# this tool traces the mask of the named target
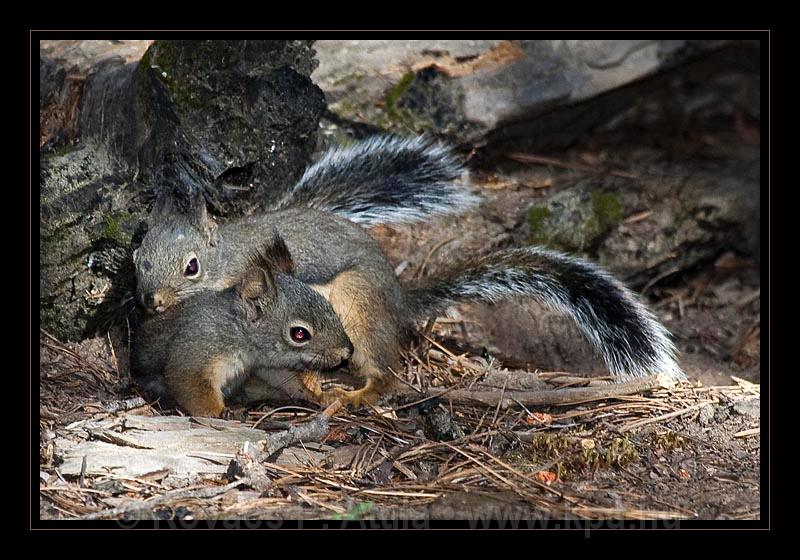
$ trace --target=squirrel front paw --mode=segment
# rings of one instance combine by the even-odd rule
[[[316,401],[327,406],[339,398],[344,405],[351,405],[355,408],[359,408],[362,404],[376,402],[386,384],[373,377],[364,378],[342,373],[329,373],[321,374],[317,372],[303,372],[298,375],[301,387]]]
[[[377,401],[381,393],[377,388],[377,384],[372,380],[368,380],[364,388],[353,391],[349,391],[338,387],[330,391],[325,393],[325,404],[329,404],[339,398],[345,406],[350,405],[356,410],[363,404],[371,404]]]

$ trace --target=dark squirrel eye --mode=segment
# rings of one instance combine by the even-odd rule
[[[297,326],[290,329],[290,336],[292,340],[297,343],[303,343],[307,342],[311,339],[311,335],[308,330],[302,327]]]
[[[185,270],[184,275],[187,276],[193,276],[197,274],[199,270],[199,264],[196,258],[192,258],[188,263]]]

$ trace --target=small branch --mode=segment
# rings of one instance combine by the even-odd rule
[[[262,457],[269,457],[281,449],[288,446],[301,441],[320,441],[329,431],[329,419],[343,408],[341,401],[337,399],[320,414],[310,421],[299,426],[292,426],[287,430],[271,435],[264,441],[263,446]]]
[[[656,375],[632,381],[608,385],[538,391],[507,391],[503,394],[487,391],[453,390],[448,394],[454,403],[472,403],[477,402],[489,406],[507,406],[515,401],[525,406],[548,406],[574,404],[636,394],[650,390],[664,387],[661,381]]]
[[[312,420],[299,426],[290,426],[287,430],[270,435],[264,440],[254,444],[251,451],[251,444],[247,443],[231,462],[227,472],[228,478],[239,478],[244,483],[256,490],[263,492],[270,486],[272,480],[262,464],[280,450],[293,444],[299,442],[321,441],[329,432],[329,419],[344,407],[340,399],[336,399],[332,404]]]
[[[112,414],[118,412],[127,411],[147,405],[147,401],[141,397],[135,397],[129,399],[113,401],[101,404],[100,407],[107,412]]]
[[[415,386],[404,379],[391,368],[388,368],[390,373],[399,381],[403,384],[412,389],[419,394],[423,394],[423,391]]]
[[[437,244],[430,250],[425,258],[422,263],[416,274],[416,278],[418,279],[422,278],[425,268],[431,258],[435,253],[438,250],[445,245],[455,240],[457,237],[452,237],[442,241]]]
[[[738,432],[732,437],[736,438],[742,438],[749,437],[757,435],[760,435],[760,428],[753,428],[755,429],[751,429]]]
[[[531,154],[514,152],[505,155],[510,159],[522,163],[545,165],[550,165],[563,168],[570,169],[596,174],[607,173],[614,176],[631,179],[638,179],[638,176],[627,172],[615,170],[608,170],[580,163],[567,161]]]
[[[641,420],[630,423],[623,426],[618,431],[622,433],[647,425],[675,418],[700,409],[708,405],[717,403],[719,401],[713,400],[706,400],[680,410],[655,417]]]

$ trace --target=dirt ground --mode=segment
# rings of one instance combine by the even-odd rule
[[[277,460],[268,471],[269,487],[230,489],[211,498],[180,494],[188,488],[218,488],[229,481],[225,475],[199,475],[191,479],[171,476],[166,469],[135,477],[105,473],[74,477],[58,472],[64,450],[57,441],[77,423],[129,415],[171,415],[179,412],[145,404],[120,377],[107,339],[100,338],[64,346],[43,334],[41,338],[40,511],[41,518],[123,517],[136,519],[148,504],[146,519],[245,518],[274,519],[541,519],[545,518],[710,519],[758,519],[760,478],[759,385],[718,374],[715,387],[696,383],[619,398],[555,407],[489,406],[441,398],[425,400],[425,396],[450,387],[471,385],[480,390],[502,392],[523,389],[534,376],[521,371],[506,372],[481,358],[450,354],[442,337],[442,346],[427,344],[413,350],[405,383],[416,388],[387,399],[379,410],[342,411],[333,419],[322,448],[304,447],[293,461]],[[268,432],[315,417],[315,405],[300,402],[282,410],[266,404],[248,411],[244,425],[263,424],[266,417],[277,424],[261,426]],[[125,398],[136,408],[123,412],[107,412],[126,405]],[[575,385],[575,378],[555,387]]]

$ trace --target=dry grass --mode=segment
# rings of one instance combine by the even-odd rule
[[[269,460],[259,462],[263,480],[253,485],[246,477],[231,481],[223,475],[176,481],[167,470],[136,478],[113,475],[65,479],[59,471],[52,439],[59,430],[79,420],[125,414],[156,415],[165,413],[148,404],[120,380],[113,354],[101,351],[101,338],[91,346],[66,346],[43,332],[40,338],[41,513],[43,517],[80,518],[116,518],[132,515],[217,518],[313,517],[317,518],[418,517],[446,507],[449,499],[466,495],[492,497],[523,508],[521,515],[582,518],[681,519],[695,517],[698,510],[648,494],[644,486],[653,461],[690,451],[698,458],[704,442],[675,431],[675,421],[690,422],[710,407],[758,394],[760,386],[741,380],[726,387],[704,387],[687,383],[669,388],[654,388],[638,394],[592,399],[568,405],[530,408],[518,403],[519,389],[510,388],[506,372],[495,363],[469,356],[455,356],[433,339],[408,353],[408,369],[396,374],[398,394],[385,400],[379,408],[339,411],[330,420],[322,443],[335,449],[324,458],[314,457],[289,465]],[[275,408],[264,405],[244,413],[244,423],[272,433],[309,422],[321,412],[311,404]],[[586,380],[570,374],[514,372],[515,377],[551,390],[570,390],[578,386],[604,388],[605,379]],[[497,405],[447,396],[477,390],[497,393]],[[677,481],[691,475],[666,464]],[[741,440],[758,438],[751,427]],[[505,379],[501,387],[492,386],[492,380]]]

